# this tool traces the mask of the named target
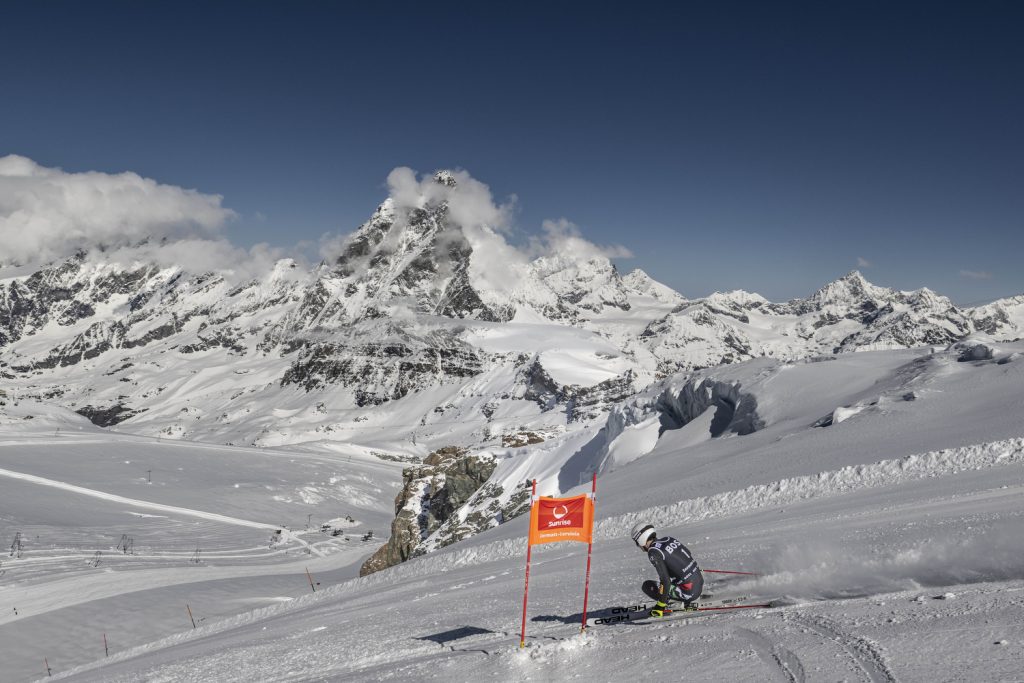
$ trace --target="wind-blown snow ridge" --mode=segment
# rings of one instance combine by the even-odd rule
[[[667,527],[764,508],[848,493],[856,490],[893,485],[910,481],[1024,462],[1024,437],[929,452],[787,479],[641,510],[598,521],[594,528],[595,540],[626,537],[630,528],[639,521],[649,522],[657,527]],[[339,590],[349,587],[360,590],[373,584],[374,578],[384,584],[434,571],[441,572],[472,564],[479,564],[524,554],[526,539],[505,539],[476,547],[428,556],[340,586]],[[538,551],[542,553],[547,549],[541,546]]]
[[[674,504],[649,508],[602,521],[595,525],[595,538],[608,538],[625,535],[636,522],[643,521],[659,526],[671,526],[768,507],[788,504],[870,488],[893,485],[926,478],[952,475],[969,470],[978,470],[1024,462],[1024,437],[924,453],[862,465],[850,466],[834,471],[792,478],[700,498],[685,500]]]

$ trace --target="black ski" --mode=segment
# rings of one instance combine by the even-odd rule
[[[651,607],[646,604],[608,608],[587,619],[587,626],[606,625],[627,622],[645,623],[685,616],[699,616],[702,612],[706,613],[727,610],[761,608],[772,607],[771,603],[738,604],[750,599],[744,595],[743,597],[731,598],[704,603],[695,610],[685,611],[681,609],[673,611],[667,616],[653,619],[650,614]]]
[[[651,624],[683,618],[690,618],[700,616],[709,616],[711,612],[716,612],[747,609],[761,609],[773,607],[772,603],[715,605],[698,607],[696,610],[684,610],[674,611],[667,615],[658,618],[650,617],[649,611],[647,617],[635,619],[634,622],[638,624]]]

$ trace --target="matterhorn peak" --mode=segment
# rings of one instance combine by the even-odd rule
[[[447,169],[443,169],[435,172],[433,177],[436,182],[450,188],[456,187],[458,183],[457,183],[454,172]]]

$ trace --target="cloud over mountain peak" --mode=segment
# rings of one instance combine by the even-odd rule
[[[0,261],[43,262],[67,256],[77,250],[100,246],[117,247],[149,240],[213,239],[218,237],[225,223],[235,216],[234,211],[222,206],[222,196],[160,183],[132,172],[110,174],[96,171],[74,172],[43,166],[26,157],[12,154],[0,158]]]

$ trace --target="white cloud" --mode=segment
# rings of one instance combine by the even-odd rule
[[[259,243],[248,249],[236,247],[224,239],[185,238],[166,242],[127,246],[101,252],[90,252],[89,257],[93,261],[127,266],[143,263],[154,263],[162,267],[182,267],[191,273],[217,272],[230,282],[237,282],[265,278],[280,259],[289,258],[288,250],[272,247],[265,243]]]
[[[971,279],[988,280],[992,279],[992,274],[986,271],[982,271],[960,270],[960,276]]]
[[[529,259],[524,253],[512,245],[508,244],[502,235],[484,226],[463,231],[473,250],[470,269],[471,275],[475,281],[480,283],[484,290],[499,293],[510,294],[514,292],[522,285]]]
[[[428,179],[424,178],[422,182],[417,179],[415,171],[407,167],[397,167],[388,174],[387,181],[389,189],[389,195],[397,207],[404,208],[422,207],[425,200],[425,190],[429,192],[429,187],[424,187]]]
[[[43,262],[67,256],[78,250],[102,246],[115,248],[147,240],[156,245],[166,240],[191,242],[209,240],[221,242],[220,249],[232,247],[218,238],[221,228],[236,214],[221,205],[222,197],[157,182],[130,172],[115,174],[96,172],[69,173],[57,168],[44,167],[25,157],[9,155],[0,158],[0,262]],[[210,251],[204,244],[191,255],[202,256]]]
[[[536,256],[560,256],[582,261],[598,258],[633,258],[633,252],[621,245],[602,246],[585,239],[576,225],[564,218],[556,220],[546,220],[542,222],[543,236],[531,239],[530,251]]]
[[[425,175],[419,180],[415,171],[407,167],[399,167],[392,170],[387,179],[390,197],[398,209],[417,208],[448,202],[448,215],[453,223],[463,228],[476,228],[485,227],[498,231],[508,230],[515,203],[514,195],[506,204],[496,204],[489,187],[485,184],[471,177],[468,172],[461,170],[439,172],[445,177],[450,177],[453,183],[439,182],[434,175]]]
[[[857,267],[862,268],[869,268],[873,265],[866,259],[862,257],[857,257]]]
[[[348,243],[352,238],[352,234],[330,233],[323,233],[320,237],[317,246],[317,252],[321,260],[329,262],[339,257]]]

